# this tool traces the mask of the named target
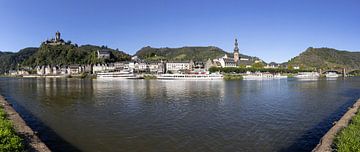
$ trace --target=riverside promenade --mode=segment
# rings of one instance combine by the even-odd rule
[[[24,141],[25,147],[27,151],[32,152],[51,152],[51,150],[39,139],[35,133],[25,122],[21,117],[14,109],[6,100],[3,96],[0,95],[0,104],[3,108],[7,115],[9,120],[11,121],[17,133]]]
[[[311,151],[314,152],[330,152],[334,151],[333,147],[332,147],[336,136],[340,131],[348,126],[351,120],[356,114],[359,110],[360,106],[360,99],[358,99],[352,107],[350,107],[348,111],[343,115],[339,121],[337,121],[335,125],[321,138],[319,144]]]

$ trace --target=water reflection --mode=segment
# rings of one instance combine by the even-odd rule
[[[139,80],[117,81],[67,79],[0,79],[0,92],[20,107],[24,107],[27,111],[40,120],[65,140],[83,151],[224,151],[277,151],[281,150],[302,151],[309,151],[322,134],[309,134],[309,132],[326,130],[332,120],[340,116],[344,108],[354,100],[360,96],[360,79],[356,78],[327,81],[322,79],[315,81],[297,81],[296,79],[267,81],[173,81]],[[26,118],[28,122],[36,124],[36,120]],[[51,147],[58,143],[49,141]],[[305,146],[290,146],[299,143]]]

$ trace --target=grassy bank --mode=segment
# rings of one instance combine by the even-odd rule
[[[24,146],[22,142],[22,140],[16,133],[13,127],[11,122],[6,118],[6,114],[1,106],[0,107],[0,152],[19,152],[24,151]]]
[[[237,75],[225,74],[224,76],[224,80],[242,80],[243,79],[242,75]]]
[[[143,75],[143,78],[147,80],[156,79],[158,78],[154,75]]]
[[[348,127],[344,128],[337,136],[335,140],[335,146],[338,152],[359,152],[360,150],[360,112],[359,112],[352,118],[351,122]]]

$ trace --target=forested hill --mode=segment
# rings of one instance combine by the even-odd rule
[[[360,52],[356,52],[342,51],[330,48],[313,48],[311,47],[307,49],[304,52],[288,61],[288,65],[294,66],[313,67],[326,69],[329,68],[339,68],[356,69],[360,69]]]
[[[209,59],[213,59],[218,58],[225,55],[226,54],[231,57],[234,55],[231,53],[226,52],[223,50],[217,47],[210,46],[206,47],[192,47],[170,48],[155,48],[149,46],[142,48],[136,52],[135,56],[137,56],[142,59],[153,61],[165,60],[172,61],[186,61],[190,60],[201,61],[205,61]],[[242,57],[252,58],[252,57],[244,55],[239,55]]]
[[[130,60],[131,56],[121,51],[115,50],[110,48],[91,45],[85,45],[78,47],[75,45],[58,45],[54,46],[48,45],[43,44],[34,55],[31,56],[26,60],[23,63],[24,66],[28,66],[45,65],[59,65],[82,64],[89,64],[104,63]],[[98,59],[96,51],[101,49],[105,49],[111,51],[111,55],[110,59]]]
[[[10,52],[0,52],[0,73],[3,73],[11,69],[15,69],[15,68],[20,66],[21,63],[37,52],[38,48],[30,47],[29,48],[25,48],[16,53]]]
[[[54,46],[43,44],[38,48],[27,48],[23,49],[16,53],[6,52],[0,52],[0,73],[3,73],[13,69],[24,67],[34,67],[38,65],[59,65],[82,64],[89,64],[104,63],[122,61],[127,61],[131,59],[131,56],[121,51],[105,47],[105,46],[84,45],[79,47],[76,45],[69,44],[65,45],[58,45]],[[97,56],[96,51],[101,49],[105,49],[110,51],[111,55],[110,59],[98,59]]]

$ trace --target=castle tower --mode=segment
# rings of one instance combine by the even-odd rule
[[[239,51],[237,39],[235,39],[235,43],[234,54],[234,59],[235,63],[237,63],[239,59]]]
[[[61,35],[59,31],[57,31],[56,34],[55,40],[56,42],[60,41],[60,39]]]

